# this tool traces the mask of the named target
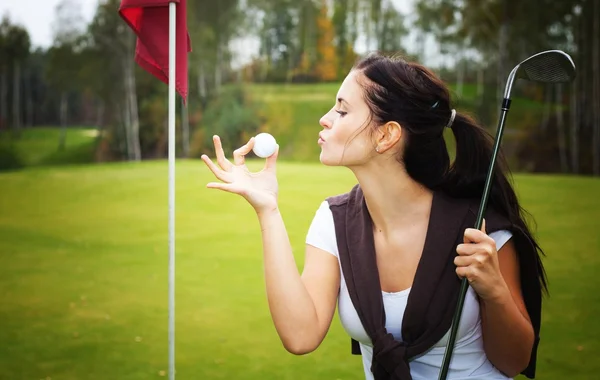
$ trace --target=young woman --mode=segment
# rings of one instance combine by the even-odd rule
[[[362,355],[366,379],[436,379],[439,375],[461,279],[466,277],[470,283],[447,379],[507,379],[522,373],[533,378],[539,334],[542,290],[546,285],[539,247],[530,233],[514,191],[507,178],[504,164],[497,168],[483,230],[472,229],[492,152],[492,138],[470,118],[453,110],[448,89],[433,73],[421,65],[395,58],[372,54],[358,63],[343,81],[331,110],[322,117],[318,143],[321,147],[320,161],[325,165],[347,167],[355,174],[358,184],[348,193],[325,199],[318,209],[306,238],[305,266],[299,275],[283,220],[278,208],[276,169],[277,152],[266,160],[266,167],[258,173],[248,172],[243,159],[253,148],[253,139],[233,153],[233,163],[226,159],[218,136],[213,137],[218,167],[205,155],[201,158],[220,181],[206,186],[241,195],[253,206],[260,220],[268,301],[275,327],[286,350],[299,355],[315,350],[327,334],[337,303],[342,324],[353,341],[353,352]],[[456,140],[456,158],[451,165],[443,134],[450,127]]]

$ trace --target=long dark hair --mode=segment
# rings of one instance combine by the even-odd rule
[[[432,190],[440,190],[454,197],[465,198],[481,198],[493,150],[493,137],[470,116],[457,111],[451,126],[456,142],[456,157],[451,164],[443,133],[452,118],[451,96],[446,86],[432,71],[417,63],[405,61],[401,58],[372,54],[361,60],[354,66],[354,70],[360,71],[366,80],[359,78],[359,82],[363,88],[374,126],[381,125],[389,121],[396,121],[401,125],[406,138],[403,152],[397,158],[411,178]],[[505,157],[499,151],[488,205],[502,214],[526,236],[536,252],[540,285],[547,292],[546,277],[540,257],[543,252],[528,228],[526,217],[532,218],[520,205],[516,194],[508,177],[509,172]]]

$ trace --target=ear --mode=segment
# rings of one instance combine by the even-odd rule
[[[376,135],[376,140],[375,142],[378,153],[383,153],[388,150],[392,148],[399,142],[402,135],[402,128],[400,124],[394,121],[391,121],[378,128]]]

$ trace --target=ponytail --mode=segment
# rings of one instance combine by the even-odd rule
[[[452,128],[456,143],[456,156],[445,177],[440,187],[445,192],[454,197],[461,198],[473,198],[478,199],[482,196],[493,152],[494,138],[472,118],[467,115],[457,113]],[[547,285],[546,278],[539,254],[543,252],[531,234],[526,222],[526,217],[531,217],[519,204],[517,196],[509,179],[509,172],[507,162],[501,150],[499,150],[495,165],[489,197],[488,204],[505,216],[526,235],[537,254],[536,259],[541,287],[547,292]]]
[[[465,114],[457,113],[454,121],[451,126],[456,142],[456,155],[454,161],[448,170],[441,186],[443,190],[456,197],[476,197],[482,194],[493,151],[493,137],[483,128],[477,124],[473,118]],[[497,158],[492,189],[507,190],[506,186],[510,187],[505,175],[507,168],[505,158],[500,150]],[[505,203],[490,194],[490,201],[496,206],[500,206]],[[495,195],[502,195],[498,191]]]

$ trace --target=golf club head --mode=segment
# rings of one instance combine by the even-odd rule
[[[549,50],[534,55],[528,58],[519,64],[518,77],[524,79],[537,82],[550,83],[564,83],[569,82],[575,78],[575,66],[569,55],[559,50]]]
[[[519,78],[542,83],[564,83],[572,81],[576,75],[576,70],[573,61],[569,55],[562,51],[558,50],[550,50],[538,53],[524,60],[513,69],[510,74],[505,93],[505,98],[509,98],[512,86],[515,79]]]

